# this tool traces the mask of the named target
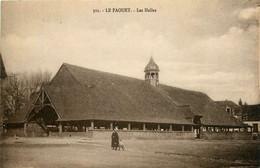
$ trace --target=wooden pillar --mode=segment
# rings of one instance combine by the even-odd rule
[[[214,127],[213,126],[213,131],[216,132],[216,128]]]
[[[252,127],[250,127],[250,132],[253,132]]]
[[[62,131],[62,124],[60,122],[58,127],[59,129],[59,133],[62,133],[63,129]]]
[[[27,123],[24,123],[24,134],[27,138]]]
[[[234,128],[233,127],[232,132],[234,132]]]
[[[110,126],[110,130],[113,130],[113,123],[111,121]]]
[[[91,129],[94,129],[94,121],[91,121]]]
[[[169,131],[172,131],[172,124],[170,124],[170,128]]]
[[[157,130],[160,131],[160,124],[158,124],[158,126]]]
[[[191,131],[193,131],[193,126],[191,126]]]
[[[182,132],[184,132],[184,125],[182,125]]]
[[[240,129],[239,127],[239,131],[240,133]]]
[[[132,124],[128,123],[128,130],[131,130],[131,125]]]
[[[143,126],[143,130],[146,130],[146,124],[144,122]]]
[[[248,132],[248,127],[246,127],[244,128],[245,132]]]

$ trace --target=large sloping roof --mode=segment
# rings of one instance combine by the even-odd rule
[[[58,121],[89,120],[99,120],[126,121],[160,123],[185,124],[192,124],[191,116],[200,115],[202,116],[202,124],[206,125],[227,126],[243,126],[243,123],[239,121],[229,114],[219,106],[204,93],[182,89],[161,84],[159,87],[155,87],[142,80],[84,68],[68,64],[63,64],[49,85],[44,86],[46,92],[54,106],[59,116]]]
[[[62,121],[67,120],[87,120],[85,119],[102,120],[131,121],[140,122],[163,123],[188,124],[193,124],[191,119],[186,117],[193,117],[194,114],[186,107],[180,107],[169,99],[165,98],[157,89],[144,81],[132,78],[94,70],[92,70],[64,63],[59,72],[58,72],[49,86],[45,86],[46,91],[60,116],[58,120]],[[56,78],[63,78],[67,80],[71,78],[77,82],[72,86],[67,86],[62,79],[54,79]],[[72,75],[59,75],[59,73],[63,73],[67,71]],[[58,83],[54,81],[61,81]]]
[[[168,94],[176,103],[181,104],[188,104],[196,115],[202,115],[202,124],[209,125],[230,126],[243,126],[243,122],[239,121],[234,117],[230,114],[229,114],[223,109],[219,106],[207,95],[203,93],[194,91],[186,90],[178,88],[165,85],[160,85],[160,89],[161,88],[168,93]]]

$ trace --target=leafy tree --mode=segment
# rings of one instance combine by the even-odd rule
[[[51,78],[51,73],[47,71],[43,72],[41,71],[37,71],[39,72],[25,73],[25,72],[18,75],[12,75],[7,77],[4,82],[1,83],[1,106],[3,106],[3,112],[1,117],[3,120],[7,120],[10,115],[14,114],[25,106],[25,104],[30,102],[30,97],[32,93],[38,92],[42,84],[46,84],[50,82]]]

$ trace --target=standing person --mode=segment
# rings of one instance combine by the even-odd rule
[[[119,136],[117,132],[118,128],[116,126],[115,129],[113,131],[111,138],[112,139],[111,142],[111,146],[113,150],[117,150],[117,149],[119,142]]]

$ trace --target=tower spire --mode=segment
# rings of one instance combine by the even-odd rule
[[[149,62],[146,66],[144,71],[145,73],[145,81],[149,83],[154,86],[158,86],[159,84],[159,69],[158,65],[154,62],[152,54]]]

